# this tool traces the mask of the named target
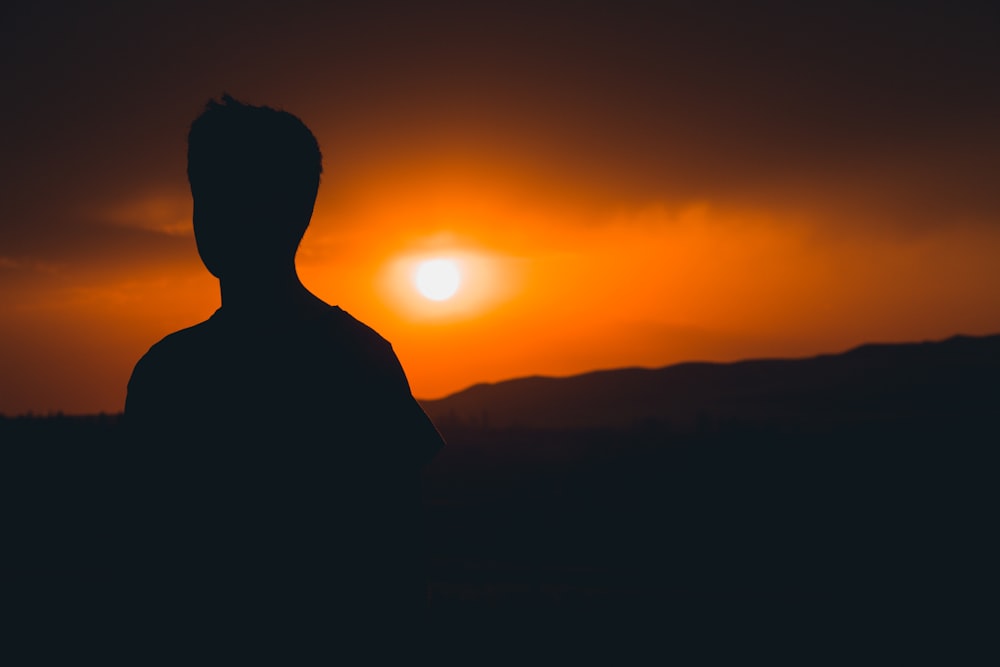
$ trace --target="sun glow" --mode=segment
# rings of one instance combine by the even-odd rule
[[[461,285],[461,276],[458,266],[453,260],[439,258],[422,262],[417,268],[413,277],[413,282],[418,292],[426,298],[435,301],[444,301],[454,296]]]
[[[448,247],[419,247],[444,245],[437,237],[415,243],[410,248],[397,250],[388,257],[377,281],[378,289],[385,304],[398,315],[411,322],[439,323],[460,321],[478,317],[507,301],[520,292],[524,270],[521,260],[468,244],[448,243]]]

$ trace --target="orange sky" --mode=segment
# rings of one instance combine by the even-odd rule
[[[129,65],[136,45],[96,40],[76,64],[50,56],[31,77],[11,59],[15,89],[57,71],[63,97],[79,107],[15,103],[3,119],[28,139],[12,140],[3,165],[5,228],[0,234],[0,413],[119,411],[132,364],[160,336],[207,318],[219,304],[216,283],[200,264],[189,227],[190,203],[184,178],[184,133],[204,100],[224,89],[249,102],[285,107],[311,126],[324,152],[325,170],[314,220],[298,256],[300,275],[314,292],[371,325],[393,343],[418,397],[436,398],[474,383],[534,374],[566,375],[599,368],[836,352],[867,341],[908,341],[1000,332],[1000,209],[990,181],[997,168],[996,92],[984,91],[967,66],[960,77],[934,72],[997,56],[976,34],[939,34],[936,48],[922,46],[919,21],[888,40],[896,49],[858,69],[845,64],[836,41],[811,53],[809,40],[786,30],[777,44],[731,23],[685,14],[686,42],[667,48],[641,17],[576,17],[569,24],[575,37],[555,48],[548,29],[565,23],[558,14],[537,16],[528,30],[512,19],[482,28],[470,13],[443,27],[431,17],[438,50],[412,50],[408,31],[366,15],[351,19],[382,28],[366,43],[319,41],[317,29],[293,16],[274,29],[269,12],[255,5],[236,35],[252,34],[266,45],[306,42],[277,63],[302,62],[293,78],[258,49],[243,60],[219,57],[206,67],[183,59],[192,51],[223,53],[202,30],[177,27],[188,47],[171,46],[161,22],[122,10],[114,37],[139,20],[154,44],[134,52],[151,61]],[[454,257],[464,269],[464,283],[453,300],[435,304],[419,296],[408,279],[414,260]],[[74,33],[81,17],[34,18],[36,35],[16,43],[25,57]],[[910,82],[884,78],[919,55],[925,67]],[[733,35],[774,49],[750,51],[760,62],[750,66]],[[503,49],[515,35],[524,49],[505,61]],[[882,54],[872,37],[858,46],[867,55]],[[807,72],[795,58],[804,52],[813,58]],[[705,38],[732,51],[697,47]],[[105,97],[74,97],[78,87]],[[967,57],[950,47],[957,42],[972,50]],[[112,91],[132,81],[131,95]],[[100,15],[84,26],[99,31]],[[167,69],[191,75],[168,79]],[[682,46],[691,60],[673,57]]]

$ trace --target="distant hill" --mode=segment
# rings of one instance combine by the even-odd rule
[[[900,344],[868,344],[837,354],[798,359],[765,359],[726,363],[683,363],[658,369],[628,368],[593,372],[564,378],[533,376],[491,384],[479,384],[445,398],[420,402],[438,425],[543,428],[621,428],[653,422],[684,430],[722,422],[781,424],[791,429],[813,430],[905,420],[909,422],[983,419],[1000,404],[1000,334],[982,337],[956,336],[943,341]]]

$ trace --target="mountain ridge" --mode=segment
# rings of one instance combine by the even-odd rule
[[[419,401],[437,423],[503,427],[568,428],[624,427],[655,421],[686,429],[708,419],[775,422],[803,425],[851,420],[964,413],[975,407],[990,390],[989,377],[1000,370],[1000,334],[977,336],[958,334],[942,340],[895,343],[866,343],[838,353],[796,358],[760,358],[726,362],[690,361],[657,368],[629,367],[596,370],[564,377],[533,375],[492,383],[479,383],[443,398]]]

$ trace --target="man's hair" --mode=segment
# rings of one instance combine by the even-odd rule
[[[322,167],[322,155],[315,137],[302,121],[290,113],[264,106],[247,105],[224,93],[220,101],[210,100],[202,114],[192,123],[188,136],[188,177],[194,199],[244,217],[250,214],[301,227],[302,233],[308,224],[318,189]]]

